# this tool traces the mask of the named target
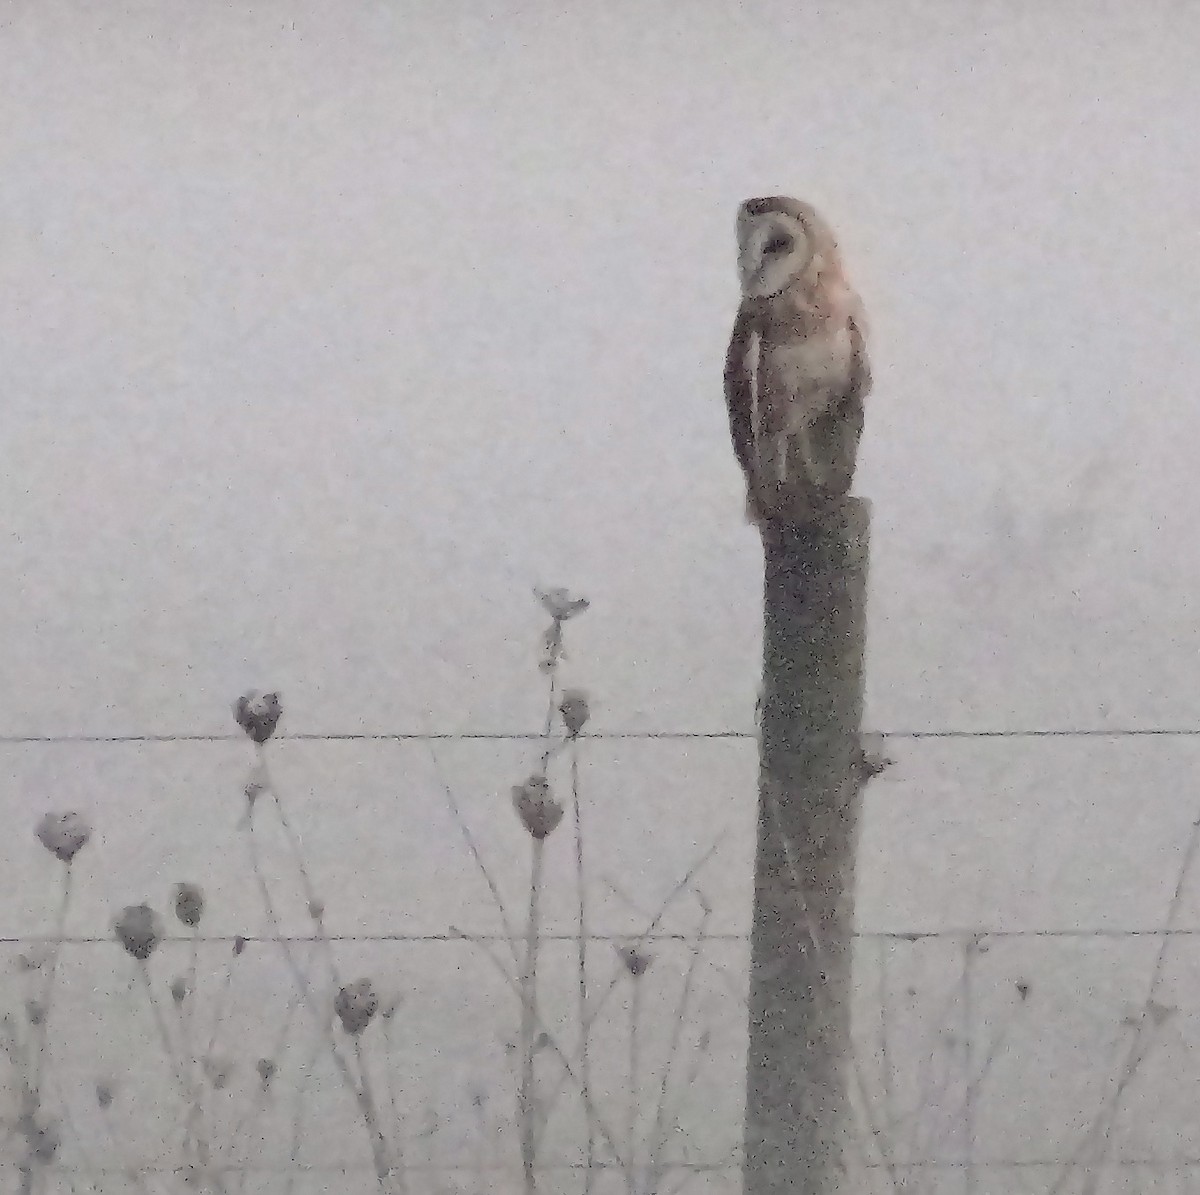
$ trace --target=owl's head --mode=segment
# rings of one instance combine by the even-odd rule
[[[750,198],[740,205],[737,216],[738,262],[743,296],[754,299],[766,299],[779,294],[794,282],[819,268],[823,261],[836,255],[836,247],[831,229],[810,204],[785,196]]]

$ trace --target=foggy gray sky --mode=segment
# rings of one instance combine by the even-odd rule
[[[886,730],[1200,726],[1199,522],[1200,225],[1196,197],[1200,6],[1176,0],[788,3],[217,3],[13,0],[0,11],[0,423],[0,818],[7,828],[0,937],[52,930],[54,882],[29,828],[43,808],[84,808],[98,827],[67,923],[70,934],[106,936],[114,906],[164,896],[182,876],[202,878],[213,898],[206,933],[245,933],[255,892],[234,830],[250,751],[245,743],[17,743],[14,737],[231,732],[230,701],[249,685],[282,689],[288,732],[534,731],[544,715],[534,583],[571,585],[593,604],[570,628],[566,681],[589,687],[598,729],[750,731],[759,670],[761,555],[728,439],[720,372],[737,299],[733,213],[747,195],[790,192],[827,213],[868,309],[874,382],[856,490],[873,501],[867,727]],[[1200,738],[897,742],[898,766],[869,788],[859,867],[857,922],[863,932],[1146,930],[1163,926],[1194,811],[1181,786],[1200,762]],[[490,932],[497,923],[421,744],[277,743],[276,764],[336,933],[444,933],[451,922]],[[705,881],[713,934],[744,934],[749,922],[757,757],[752,739],[694,743],[594,742],[584,748],[593,929],[628,934],[722,834]],[[1010,1016],[1015,982],[1038,979],[977,1130],[997,1158],[1039,1160],[1071,1139],[1071,1118],[1105,1071],[1126,1002],[1144,998],[1153,940],[1012,939],[982,957],[969,1032],[980,1043]],[[369,966],[407,981],[450,1107],[477,1053],[501,1041],[505,993],[457,949],[374,945]],[[527,861],[507,790],[529,767],[529,744],[447,745],[440,759],[510,901],[520,901]],[[958,982],[961,944],[941,939],[892,946],[894,994]],[[1195,1075],[1184,1064],[1146,1079],[1170,1106],[1139,1120],[1149,1150],[1183,1150]],[[85,946],[65,951],[66,998],[119,1009],[127,961]],[[130,1026],[71,1012],[71,1058],[88,1084],[96,1051],[124,1062]],[[740,1091],[741,1007],[712,972],[727,1097]],[[574,861],[558,850],[547,858],[547,929],[570,933]],[[1172,953],[1161,1000],[1195,1007],[1196,950],[1188,937]],[[697,1134],[720,1153],[737,1111],[697,1112]],[[729,976],[746,971],[742,940],[716,943]],[[1200,889],[1184,888],[1178,925],[1200,925]],[[285,902],[284,931],[309,929],[298,890]],[[1187,1011],[1170,1031],[1200,1047],[1200,1021]],[[926,1049],[910,1004],[901,1049]],[[315,1151],[359,1147],[332,1130]],[[682,933],[691,923],[674,907],[661,928]],[[151,1149],[166,1130],[140,1120]]]
[[[757,676],[759,544],[741,518],[740,479],[727,440],[719,371],[736,298],[732,212],[747,194],[786,191],[827,209],[869,309],[876,380],[857,488],[875,502],[868,722],[885,729],[1194,723],[1200,630],[1189,602],[1200,568],[1192,543],[1200,502],[1193,476],[1199,230],[1195,210],[1198,10],[1180,3],[787,4],[274,4],[215,8],[177,3],[9,4],[0,34],[3,424],[2,513],[8,565],[0,579],[0,724],[7,734],[219,730],[230,694],[253,682],[285,689],[291,730],[527,727],[536,714],[526,669],[537,626],[531,582],[571,583],[594,600],[571,664],[594,688],[604,726],[706,729],[749,726]]]

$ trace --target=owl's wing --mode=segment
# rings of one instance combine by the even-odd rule
[[[857,454],[865,419],[864,401],[872,387],[873,379],[861,321],[852,317],[849,324],[852,347],[852,360],[845,390],[841,396],[813,425],[813,439],[819,461],[819,490],[831,497],[842,497],[850,491],[856,466]]]
[[[857,317],[851,316],[849,323],[852,351],[851,388],[857,395],[860,402],[869,394],[873,384],[873,379],[865,335],[864,323],[861,314]]]
[[[755,384],[754,369],[749,357],[755,334],[754,322],[744,306],[738,310],[727,351],[724,372],[724,387],[732,441],[735,454],[747,478],[752,477],[755,457],[754,422]]]

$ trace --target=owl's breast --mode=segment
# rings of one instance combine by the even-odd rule
[[[768,341],[763,344],[760,355],[760,366],[765,390],[782,392],[790,396],[842,389],[852,371],[853,349],[849,328],[845,325],[839,329],[777,342]]]

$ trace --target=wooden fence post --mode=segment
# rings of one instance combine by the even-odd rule
[[[848,1190],[844,1160],[848,1115],[847,1069],[850,1046],[850,970],[853,922],[854,862],[863,775],[860,735],[864,690],[865,608],[870,512],[866,500],[849,498],[820,523],[803,525],[774,522],[764,529],[764,647],[757,854],[751,956],[744,1178],[745,1195],[821,1195]]]

